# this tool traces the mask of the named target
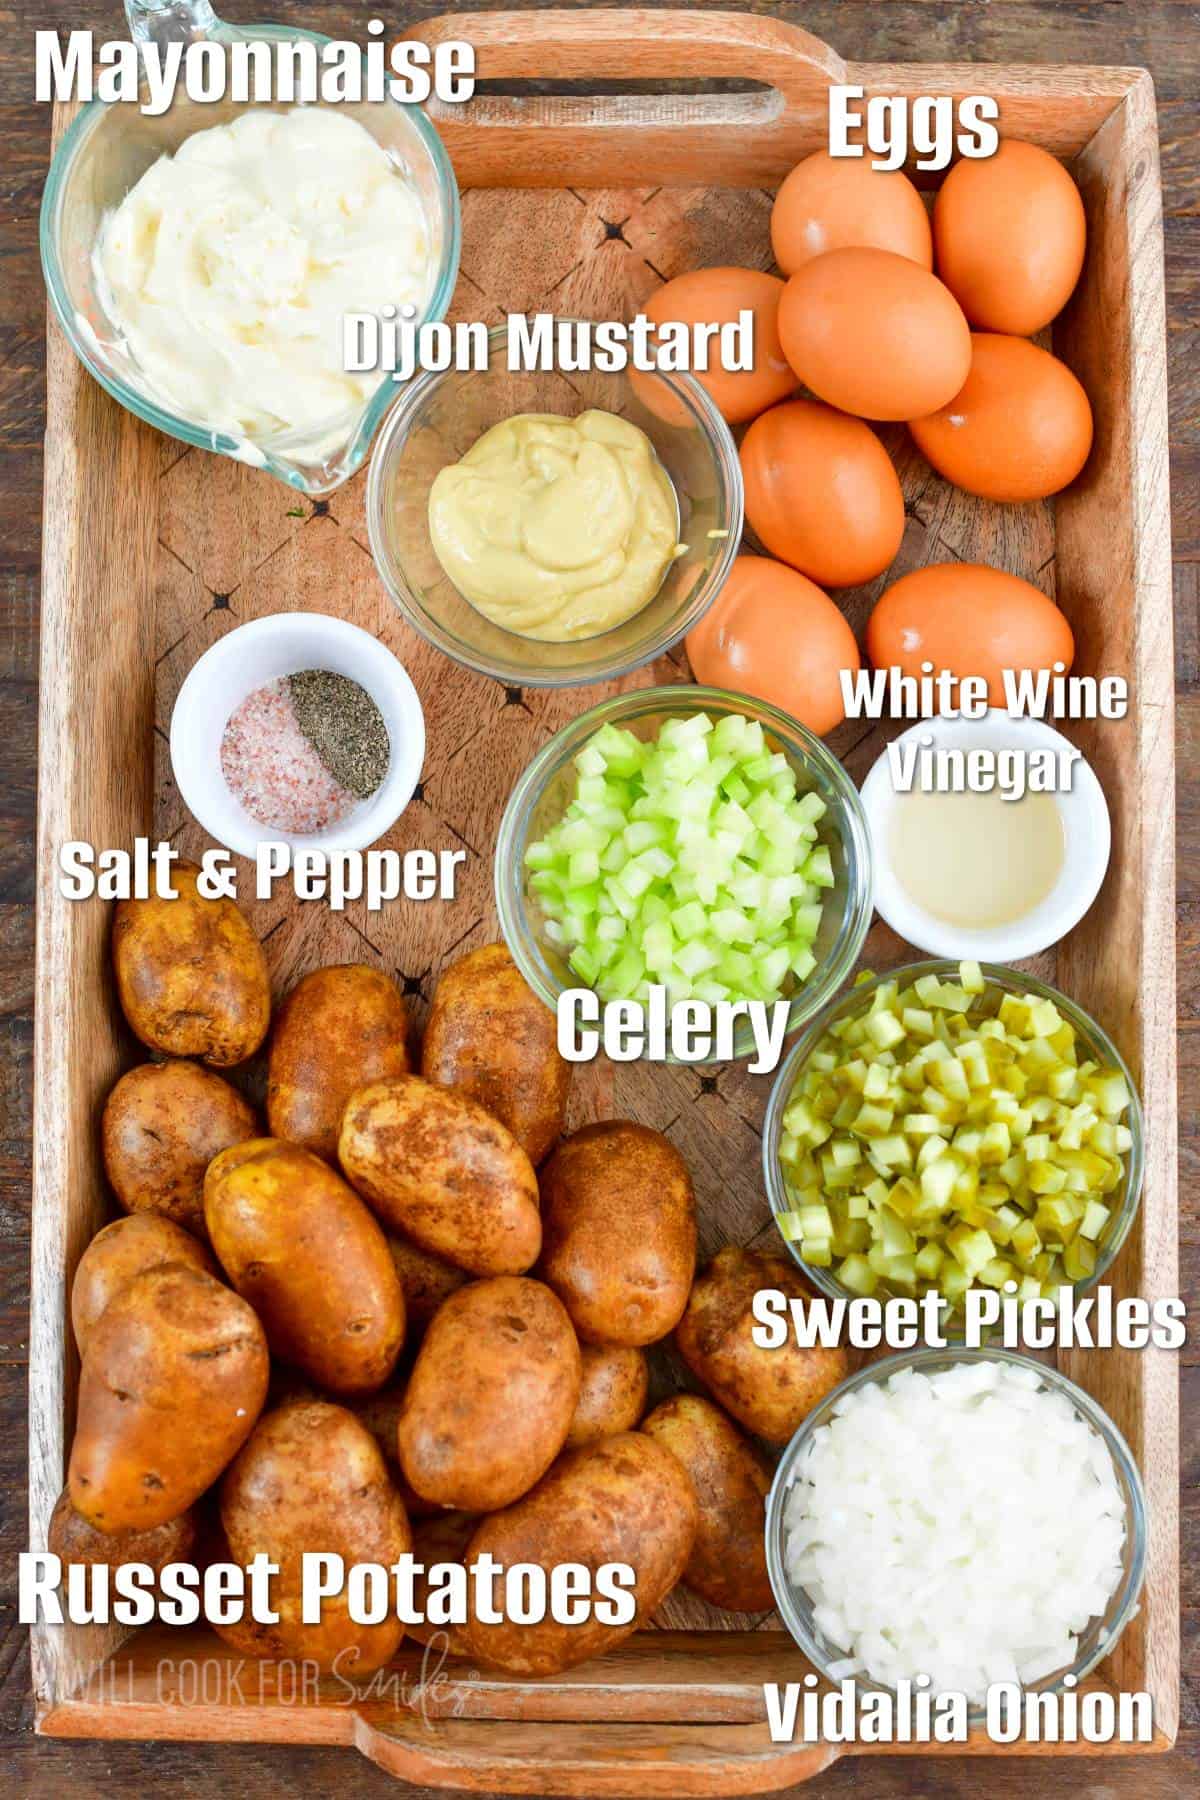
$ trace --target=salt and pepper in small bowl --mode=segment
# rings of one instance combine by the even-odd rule
[[[186,804],[209,835],[238,854],[254,856],[261,842],[281,841],[302,849],[360,850],[380,839],[403,812],[416,788],[424,758],[425,734],[421,703],[409,676],[395,656],[371,634],[350,623],[320,613],[294,612],[267,616],[229,631],[199,659],[184,681],[171,716],[170,747],[174,778]]]

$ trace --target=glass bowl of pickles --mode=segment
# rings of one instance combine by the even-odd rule
[[[941,1294],[952,1322],[970,1288],[990,1287],[1019,1300],[1055,1297],[1063,1284],[1085,1289],[1103,1276],[1121,1249],[1139,1205],[1143,1172],[1143,1121],[1136,1088],[1121,1054],[1099,1025],[1064,995],[1027,973],[987,964],[926,961],[863,977],[807,1028],[779,1069],[764,1126],[764,1170],[769,1201],[784,1243],[814,1285],[831,1297]]]

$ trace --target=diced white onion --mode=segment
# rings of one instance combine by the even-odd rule
[[[1061,1391],[1045,1386],[1036,1370],[987,1359],[971,1359],[931,1375],[912,1368],[844,1395],[831,1421],[814,1432],[784,1505],[785,1563],[790,1581],[812,1601],[814,1624],[827,1645],[842,1655],[831,1667],[861,1672],[887,1688],[923,1673],[937,1692],[961,1692],[977,1703],[996,1680],[1036,1683],[1075,1662],[1081,1633],[1106,1609],[1122,1578],[1127,1513],[1115,1466],[1102,1440]]]

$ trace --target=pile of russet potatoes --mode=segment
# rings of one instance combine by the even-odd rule
[[[626,1563],[636,1571],[637,1618],[632,1625],[489,1622],[472,1614],[450,1633],[452,1648],[513,1675],[548,1675],[611,1648],[653,1613],[678,1580],[716,1606],[751,1614],[771,1607],[762,1532],[771,1465],[760,1444],[785,1444],[814,1403],[850,1371],[842,1351],[756,1348],[749,1308],[760,1286],[805,1298],[792,1263],[728,1246],[697,1276],[695,1198],[687,1166],[666,1137],[630,1120],[593,1123],[563,1138],[570,1071],[556,1051],[554,1015],[528,990],[503,946],[477,948],[442,973],[414,1073],[407,1008],[394,983],[370,966],[326,967],[303,977],[272,1016],[264,952],[235,902],[198,893],[195,867],[175,869],[176,898],[120,902],[112,931],[116,986],[130,1027],[161,1058],[129,1069],[109,1095],[101,1123],[105,1169],[125,1215],[101,1230],[81,1258],[70,1299],[83,1370],[68,1484],[54,1512],[49,1543],[69,1564],[270,1558],[279,1623],[218,1628],[239,1651],[369,1672],[389,1660],[404,1633],[399,1618],[362,1626],[333,1598],[316,1626],[300,1619],[300,1557],[316,1551],[389,1566],[410,1550],[427,1565],[491,1555],[499,1566]],[[680,1392],[649,1412],[646,1348],[672,1334],[683,1361],[711,1396]],[[217,1070],[248,1062],[268,1037],[266,1120]]]

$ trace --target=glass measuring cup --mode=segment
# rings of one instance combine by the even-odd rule
[[[276,433],[252,443],[175,414],[152,394],[100,300],[92,268],[92,252],[103,220],[158,157],[174,151],[192,133],[228,122],[255,104],[286,111],[289,103],[191,102],[181,88],[164,115],[149,118],[134,104],[95,100],[84,107],[63,138],[52,161],[42,201],[40,227],[42,266],[54,311],[76,355],[98,382],[122,405],[158,429],[182,441],[263,467],[294,488],[313,496],[328,493],[346,481],[364,461],[379,421],[395,397],[396,384],[386,372],[363,406],[316,429]],[[363,126],[412,182],[424,211],[430,239],[431,279],[423,320],[444,318],[454,290],[460,251],[460,218],[457,186],[448,157],[433,126],[416,105],[391,102],[341,105],[340,110]],[[320,34],[275,25],[235,26],[218,19],[208,0],[125,0],[130,33],[137,42],[247,41],[276,46],[305,39],[320,46],[331,40]]]

